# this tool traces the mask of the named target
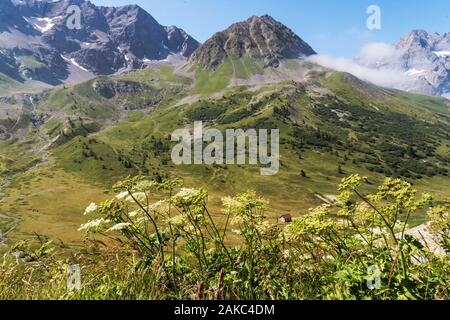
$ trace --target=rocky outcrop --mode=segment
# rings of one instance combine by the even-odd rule
[[[173,52],[179,52],[182,56],[187,57],[191,56],[194,51],[199,47],[199,43],[185,32],[185,31],[174,26],[165,27],[167,34],[167,40],[165,41],[168,48]]]
[[[99,95],[107,99],[111,99],[117,96],[132,95],[142,92],[146,90],[145,86],[135,82],[129,81],[122,81],[100,80],[96,80],[93,84],[94,91]]]

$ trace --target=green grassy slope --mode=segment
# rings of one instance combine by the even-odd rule
[[[31,232],[32,226],[26,213],[32,208],[41,214],[32,216],[35,222],[42,216],[42,225],[53,219],[58,220],[60,206],[55,207],[56,213],[36,197],[32,201],[22,194],[34,194],[40,190],[49,195],[55,189],[65,190],[60,199],[68,215],[78,214],[81,204],[103,199],[100,190],[129,175],[142,174],[156,177],[181,176],[187,186],[203,187],[210,191],[212,204],[218,206],[222,196],[238,193],[246,189],[254,189],[270,200],[269,214],[274,218],[289,212],[295,216],[303,214],[309,207],[322,203],[319,199],[336,194],[336,186],[343,177],[352,173],[359,173],[368,177],[374,186],[388,176],[401,177],[410,181],[421,190],[427,190],[442,198],[449,197],[449,122],[445,115],[445,102],[441,100],[382,89],[362,82],[346,74],[331,72],[318,73],[303,83],[289,81],[252,87],[230,87],[229,82],[235,77],[247,77],[262,72],[257,62],[235,61],[229,59],[213,74],[194,68],[195,80],[179,75],[167,66],[154,70],[149,69],[99,80],[113,83],[130,82],[144,86],[145,90],[135,94],[125,94],[106,99],[93,89],[96,79],[73,87],[57,88],[47,93],[39,105],[39,112],[51,114],[41,130],[52,137],[60,135],[69,127],[67,138],[50,149],[50,161],[45,170],[56,173],[41,180],[30,174],[20,174],[13,177],[14,183],[7,191],[10,195],[0,206],[0,211],[13,210],[24,219],[22,236]],[[278,176],[264,177],[260,175],[258,166],[242,165],[190,165],[176,166],[171,163],[170,154],[173,144],[169,136],[175,129],[192,126],[195,120],[203,120],[206,126],[224,130],[228,128],[279,128],[281,136],[280,156],[281,166]],[[72,179],[84,190],[72,199],[67,184]],[[0,146],[4,166],[8,166],[5,159],[14,160],[14,155]],[[177,103],[182,99],[199,93],[202,97],[184,105]],[[93,123],[97,124],[96,129],[82,131],[78,129]],[[53,230],[48,232],[55,236],[64,236],[64,232]],[[291,61],[289,68],[294,71],[301,66]],[[66,216],[63,220],[69,219],[71,228],[77,219]],[[129,106],[144,105],[148,106],[137,110]],[[73,126],[67,124],[67,117],[71,119]],[[76,236],[71,232],[70,241]]]
[[[6,75],[2,73],[0,73],[0,94],[3,94],[8,92],[8,90],[9,90],[20,85],[20,83],[11,78]]]

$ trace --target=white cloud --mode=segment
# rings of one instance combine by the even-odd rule
[[[308,58],[310,61],[334,70],[350,73],[361,79],[371,82],[377,85],[388,87],[403,88],[410,85],[414,79],[407,75],[401,67],[400,59],[401,55],[393,46],[383,43],[369,43],[362,48],[357,58],[353,59],[339,58],[323,55],[315,55]]]
[[[357,60],[362,63],[367,65],[375,63],[379,61],[388,61],[391,63],[394,61],[399,62],[402,55],[402,53],[396,50],[392,45],[380,42],[373,42],[375,43],[370,43],[362,47],[359,54]]]

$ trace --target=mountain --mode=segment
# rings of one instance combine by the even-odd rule
[[[309,56],[315,54],[314,50],[291,30],[281,23],[269,16],[265,15],[260,17],[254,16],[245,21],[234,24],[224,31],[217,33],[207,41],[190,57],[189,62],[199,65],[210,70],[215,69],[228,58],[235,58],[239,59],[245,57],[255,60],[263,60],[266,66],[278,66],[281,59],[294,59]]]
[[[409,180],[418,190],[428,191],[441,200],[449,197],[450,105],[447,99],[420,95],[380,87],[363,81],[350,74],[337,72],[314,64],[302,57],[314,52],[297,36],[270,17],[254,17],[214,36],[196,51],[185,65],[151,64],[144,70],[134,70],[93,78],[79,84],[60,86],[34,94],[16,94],[12,97],[0,98],[0,186],[3,199],[0,203],[0,211],[20,218],[20,224],[15,231],[23,238],[38,232],[71,243],[81,238],[76,228],[86,219],[80,213],[88,200],[98,203],[105,199],[104,189],[123,178],[140,174],[158,179],[176,176],[182,178],[187,186],[208,189],[213,206],[221,205],[221,197],[253,189],[270,201],[268,215],[275,220],[282,214],[300,215],[312,206],[333,202],[336,197],[336,187],[344,177],[354,173],[366,176],[372,188],[389,176]],[[175,143],[170,136],[176,129],[193,127],[194,121],[203,121],[205,127],[216,128],[222,132],[228,129],[280,129],[280,169],[277,175],[263,178],[260,173],[262,165],[203,164],[199,165],[175,165],[170,156]],[[110,22],[120,14],[112,9],[99,9]],[[129,45],[137,51],[146,48],[130,40]],[[169,28],[163,28],[175,38],[184,36]],[[213,217],[226,224],[226,214]]]
[[[446,96],[450,98],[450,33],[440,35],[436,33],[430,34],[423,30],[415,30],[402,38],[395,44],[395,48],[402,53],[401,60],[408,74],[416,80],[410,90],[429,94]]]
[[[188,58],[200,44],[185,32],[175,26],[165,27],[161,25],[148,13],[137,5],[131,5],[120,7],[98,7],[88,1],[80,0],[43,1],[31,0],[2,0],[0,7],[0,72],[14,81],[21,83],[36,81],[51,85],[66,83],[77,83],[97,75],[109,75],[120,71],[146,67],[152,60],[163,60],[172,55],[176,55],[183,59]],[[81,9],[81,29],[69,28],[67,21],[71,14],[67,9],[74,4]]]
[[[450,32],[443,35],[437,33],[431,34],[423,30],[414,30],[403,37],[392,46],[392,51],[381,59],[377,57],[374,61],[359,61],[372,68],[391,70],[397,70],[404,73],[407,76],[398,87],[399,89],[431,95],[442,96],[450,98]]]

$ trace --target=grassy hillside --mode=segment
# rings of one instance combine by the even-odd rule
[[[157,179],[175,176],[181,177],[186,184],[206,188],[210,191],[210,203],[213,208],[219,208],[221,196],[239,193],[248,189],[254,189],[270,201],[268,215],[272,220],[287,212],[300,217],[312,206],[321,204],[326,199],[334,199],[337,185],[343,177],[356,172],[369,178],[368,191],[387,177],[400,177],[413,183],[418,190],[431,192],[441,199],[449,197],[449,122],[445,115],[446,101],[382,89],[362,82],[347,74],[314,70],[311,66],[288,60],[283,67],[290,72],[307,75],[298,80],[271,81],[250,86],[230,86],[231,80],[238,78],[244,79],[272,71],[262,69],[258,62],[229,59],[212,73],[194,67],[188,73],[165,66],[109,77],[101,77],[76,86],[62,87],[46,92],[38,103],[38,112],[43,120],[40,132],[54,143],[46,150],[50,159],[35,171],[23,172],[41,159],[42,141],[29,141],[28,156],[16,162],[25,142],[13,141],[0,145],[3,165],[13,183],[4,191],[8,195],[0,205],[0,212],[9,212],[22,218],[17,236],[25,237],[35,231],[68,241],[77,239],[73,227],[83,206],[103,198],[102,190],[127,176],[141,174]],[[192,126],[196,120],[203,120],[206,126],[224,131],[229,128],[279,128],[281,136],[280,156],[281,166],[278,176],[260,177],[258,166],[242,165],[173,165],[169,155],[173,146],[169,136],[175,129]],[[57,223],[57,227],[45,228],[51,220]],[[217,215],[218,222],[225,222],[225,217]],[[48,207],[49,201],[60,204]]]
[[[0,73],[0,95],[4,95],[7,94],[13,90],[14,90],[20,86],[22,84],[17,81],[2,73]]]

